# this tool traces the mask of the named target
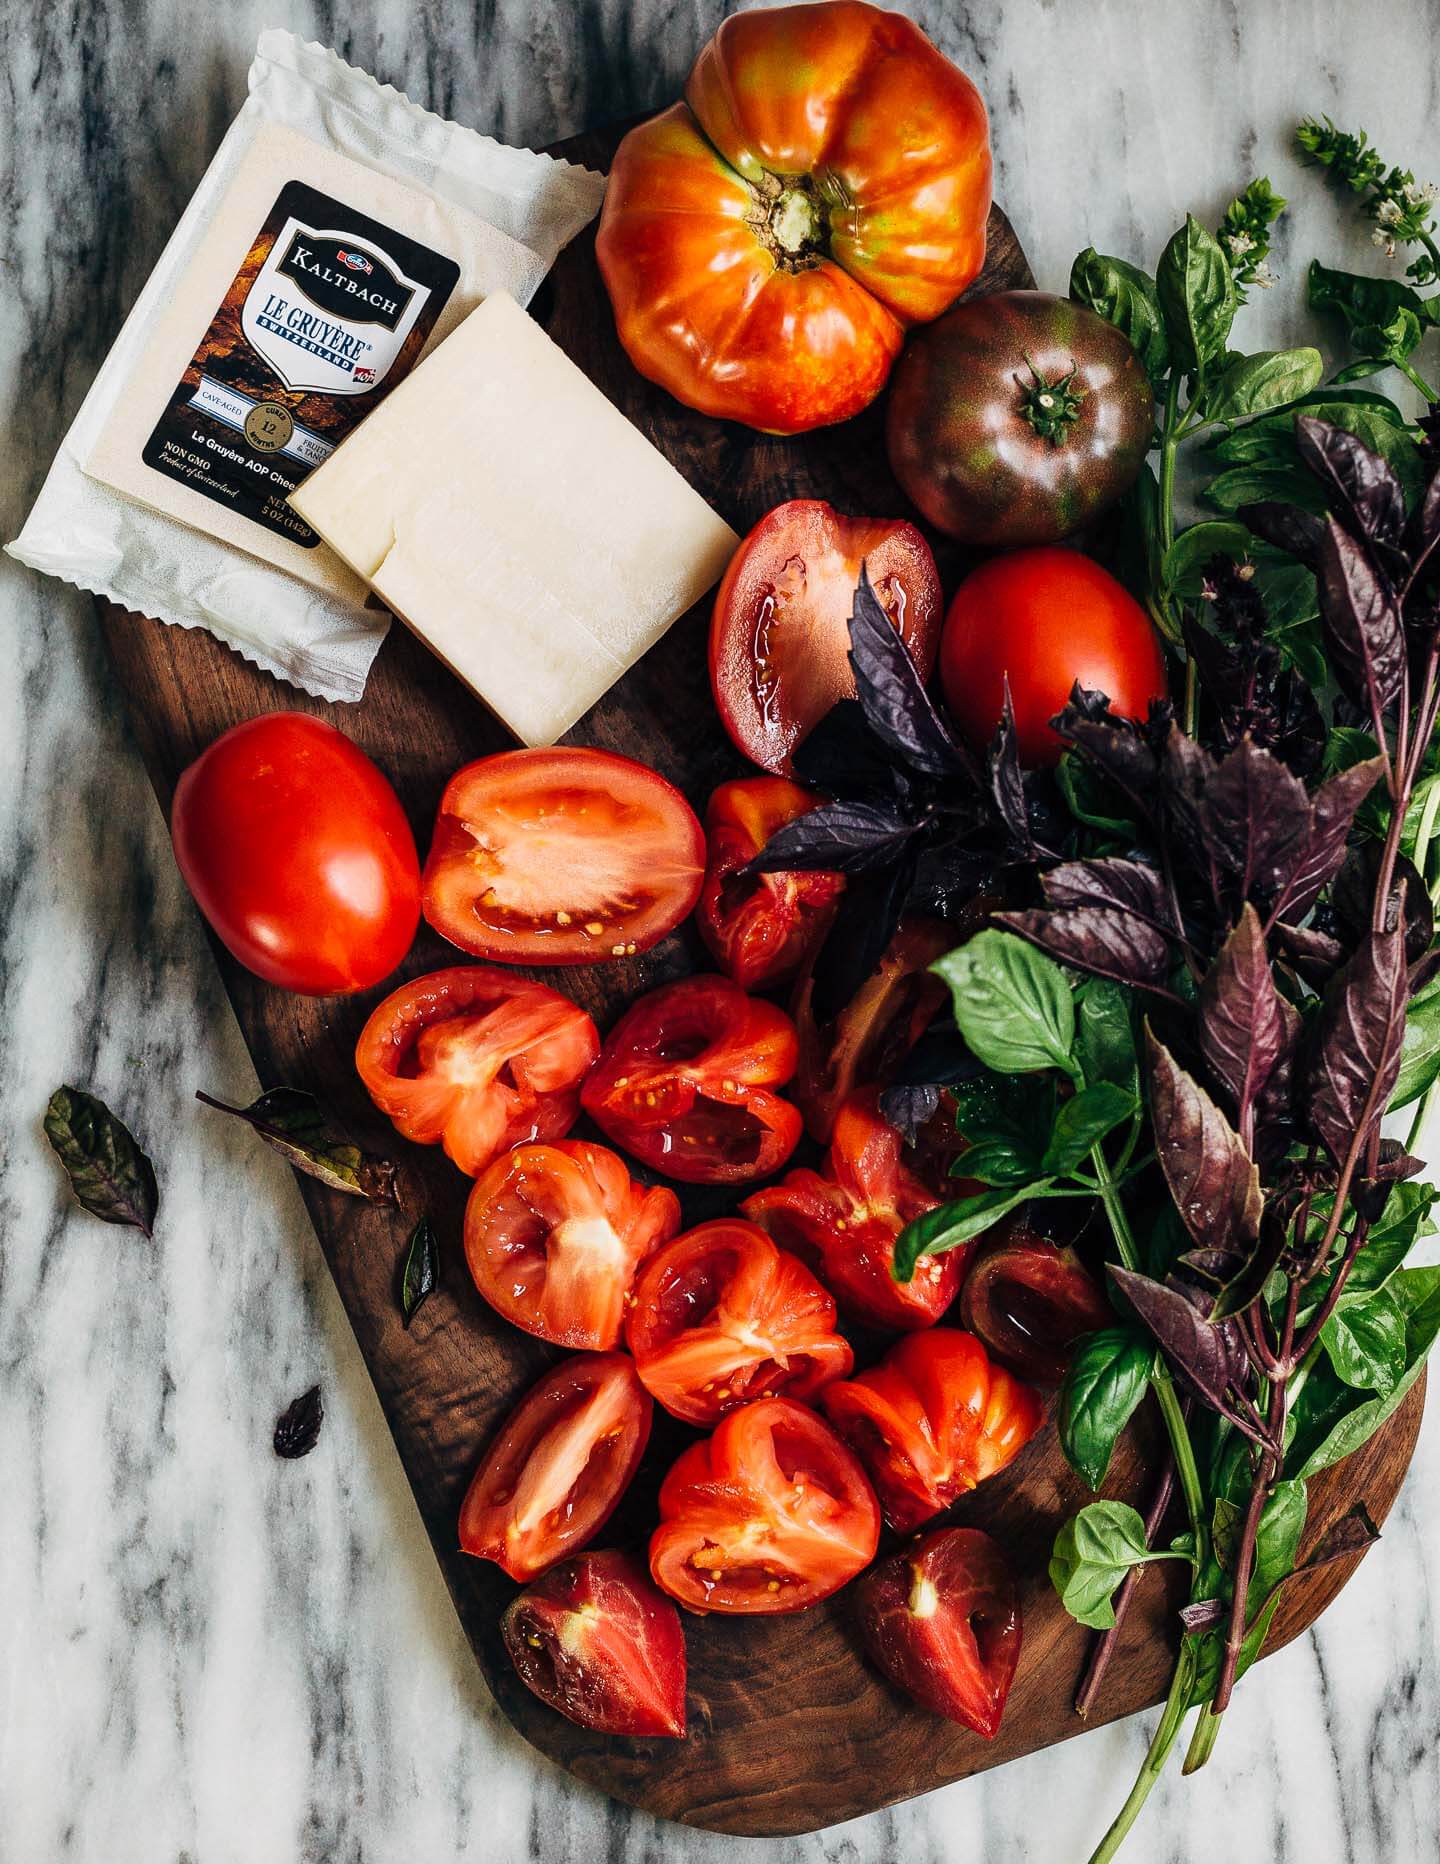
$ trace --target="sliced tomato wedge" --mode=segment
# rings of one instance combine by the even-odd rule
[[[992,1740],[997,1732],[1021,1653],[1022,1621],[1018,1586],[998,1546],[988,1535],[976,1529],[949,1527],[933,1531],[875,1566],[858,1584],[856,1598],[865,1649],[888,1679],[924,1708]]]
[[[780,1183],[753,1193],[741,1206],[743,1213],[813,1268],[850,1316],[887,1329],[917,1329],[939,1321],[961,1287],[968,1248],[922,1259],[910,1283],[898,1283],[892,1272],[894,1243],[904,1225],[943,1200],[906,1165],[900,1134],[879,1116],[875,1090],[869,1088],[849,1097],[834,1124],[832,1141],[822,1173],[804,1168],[789,1172]]]
[[[465,1553],[496,1562],[514,1579],[525,1582],[595,1537],[632,1481],[649,1437],[654,1407],[629,1358],[619,1352],[567,1358],[534,1386],[504,1423],[475,1474],[461,1508],[459,1542]]]
[[[634,1003],[611,1032],[582,1092],[583,1106],[605,1134],[644,1163],[679,1181],[701,1183],[745,1182],[778,1170],[788,1159],[801,1135],[800,1113],[774,1090],[788,1082],[796,1065],[797,1041],[790,1019],[773,1005],[748,998],[734,982],[718,976],[695,976],[659,988]]]
[[[1013,1459],[1039,1428],[1043,1414],[1038,1394],[991,1363],[976,1337],[957,1329],[937,1328],[901,1339],[879,1363],[852,1380],[827,1387],[820,1402],[837,1429],[858,1454],[876,1488],[887,1522],[902,1532],[919,1527]]]
[[[356,1067],[371,1098],[405,1137],[421,1144],[440,1144],[462,1172],[477,1176],[499,1153],[519,1143],[563,1138],[579,1114],[580,1084],[599,1051],[599,1037],[591,1018],[568,998],[542,984],[485,966],[453,967],[412,980],[384,999],[367,1021],[356,1045]]]
[[[799,1610],[833,1594],[866,1566],[876,1551],[881,1515],[859,1461],[820,1417],[788,1397],[758,1400],[727,1416],[710,1437],[686,1450],[668,1473],[659,1494],[660,1523],[650,1542],[650,1568],[657,1585],[693,1612],[772,1614]]]
[[[779,1248],[754,1224],[728,1217],[700,1225],[667,1245],[647,1263],[636,1284],[626,1337],[644,1385],[665,1409],[688,1422],[708,1427],[749,1400],[781,1393],[803,1400],[854,1366],[849,1344],[835,1332],[835,1301],[799,1261]]]
[[[608,1550],[582,1554],[550,1569],[511,1602],[501,1621],[502,1638],[515,1670],[533,1694],[576,1724],[606,1734],[683,1738],[686,1725],[686,1649],[679,1614],[637,1561],[622,1552]]]
[[[466,1259],[478,1290],[496,1311],[522,1329],[571,1350],[607,1350],[620,1344],[630,1291],[641,1263],[680,1229],[680,1204],[671,1189],[636,1184],[622,1159],[605,1147],[567,1139],[555,1145],[521,1145],[495,1161],[477,1181],[468,1199],[464,1229]]]
[[[1074,1342],[1081,1336],[1113,1324],[1116,1317],[1105,1296],[1072,1249],[1064,1249],[1021,1226],[1014,1226],[980,1254],[965,1280],[959,1311],[964,1325],[981,1339],[992,1357],[1023,1378],[1044,1386],[1057,1386],[1062,1381]]]
[[[457,772],[445,787],[422,880],[422,910],[430,925],[461,949],[492,961],[522,964],[577,964],[633,955],[651,948],[690,913],[698,896],[705,867],[705,840],[698,819],[678,790],[655,772],[629,758],[598,749],[562,746],[543,750],[517,750],[480,759]]]
[[[760,520],[735,552],[717,592],[710,637],[710,677],[718,712],[737,749],[762,768],[788,776],[793,751],[837,701],[855,695],[854,677],[849,662],[849,621],[862,562],[884,608],[910,650],[923,678],[928,679],[935,661],[944,609],[940,581],[931,550],[915,526],[905,521],[845,517],[823,501],[799,499],[778,506]]]
[[[955,928],[937,920],[915,919],[901,924],[877,967],[846,1007],[829,1024],[817,1020],[813,1008],[813,985],[807,974],[797,986],[792,1007],[801,1046],[794,1093],[812,1138],[828,1144],[839,1108],[860,1085],[890,1080],[946,999],[945,986],[927,967],[958,942]]]
[[[706,816],[707,865],[697,913],[698,930],[723,972],[748,991],[770,988],[790,980],[823,940],[846,882],[842,874],[825,870],[749,874],[742,872],[779,829],[815,807],[821,798],[784,778],[764,777],[734,781],[720,786],[711,797]]]

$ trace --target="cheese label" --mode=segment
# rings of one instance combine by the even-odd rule
[[[141,454],[147,465],[308,549],[320,538],[284,501],[413,365],[461,275],[455,262],[305,184],[291,179],[282,188]]]

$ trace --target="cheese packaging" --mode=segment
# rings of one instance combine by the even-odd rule
[[[474,311],[290,497],[297,514],[530,746],[553,744],[719,578],[739,541],[732,530],[510,296],[496,292]]]
[[[358,579],[286,502],[290,493],[487,293],[500,289],[528,302],[563,244],[598,211],[604,180],[584,169],[499,143],[433,115],[322,49],[279,30],[261,34],[244,107],[231,125],[80,409],[12,553],[23,562],[170,623],[206,627],[263,667],[327,699],[357,699],[389,620]]]

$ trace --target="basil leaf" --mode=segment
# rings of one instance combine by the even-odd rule
[[[1008,1138],[977,1138],[955,1163],[956,1174],[989,1186],[1029,1185],[1040,1175],[1039,1162],[1032,1149],[1016,1143]]]
[[[1091,977],[1082,984],[1075,996],[1076,1021],[1075,1054],[1087,1083],[1109,1082],[1131,1094],[1139,1095],[1138,1061],[1131,1012],[1133,1000],[1129,991],[1109,979]]]
[[[67,1173],[74,1196],[86,1211],[108,1223],[137,1228],[150,1239],[158,1206],[158,1186],[153,1166],[128,1129],[101,1100],[77,1088],[62,1085],[51,1095],[43,1121],[45,1135]]]
[[[1304,1479],[1339,1462],[1363,1445],[1400,1405],[1419,1374],[1440,1329],[1440,1266],[1400,1270],[1387,1286],[1404,1314],[1406,1333],[1405,1369],[1389,1393],[1356,1402],[1356,1392],[1317,1366],[1311,1372],[1296,1400],[1289,1456],[1300,1463],[1295,1475]]]
[[[892,1269],[893,1278],[902,1284],[911,1281],[919,1258],[945,1253],[992,1226],[997,1220],[1033,1195],[1048,1189],[1052,1180],[1044,1179],[1017,1187],[997,1187],[943,1204],[911,1221],[901,1231],[895,1242]]]
[[[1408,357],[1417,346],[1435,315],[1429,301],[1398,280],[1365,276],[1327,268],[1314,259],[1308,275],[1308,300],[1312,310],[1333,313],[1342,319],[1353,347],[1366,357],[1382,358],[1389,364]]]
[[[1314,390],[1323,376],[1323,363],[1319,351],[1308,346],[1288,350],[1264,352],[1238,358],[1214,381],[1202,400],[1202,412],[1206,421],[1232,423],[1285,406]]]
[[[1297,454],[1288,459],[1244,463],[1219,474],[1204,487],[1201,494],[1202,501],[1215,510],[1232,513],[1246,506],[1278,501],[1318,515],[1325,511],[1323,495],[1311,476],[1301,467]]]
[[[1078,1622],[1098,1630],[1108,1630],[1116,1623],[1111,1598],[1128,1571],[1138,1564],[1184,1556],[1172,1550],[1153,1551],[1147,1546],[1144,1520],[1132,1506],[1114,1501],[1099,1501],[1086,1506],[1060,1528],[1049,1565],[1049,1577],[1065,1608]]]
[[[417,1311],[439,1284],[439,1253],[438,1240],[428,1216],[422,1216],[412,1232],[403,1261],[400,1290],[400,1301],[404,1326],[408,1329]]]
[[[1253,1614],[1275,1586],[1294,1571],[1308,1510],[1306,1486],[1303,1481],[1293,1479],[1276,1484],[1265,1505],[1257,1528],[1255,1558],[1247,1601],[1247,1613]]]
[[[273,1447],[276,1455],[285,1459],[296,1459],[308,1454],[315,1448],[324,1414],[320,1388],[315,1384],[291,1403],[277,1421],[273,1433]]]
[[[1098,254],[1092,246],[1076,256],[1069,279],[1069,296],[1121,330],[1136,350],[1153,386],[1159,388],[1169,370],[1169,346],[1155,283],[1141,270],[1121,259]]]
[[[1300,412],[1308,413],[1346,429],[1382,455],[1389,440],[1398,433],[1408,440],[1403,413],[1391,399],[1371,390],[1337,388],[1331,384],[1300,397],[1289,407],[1248,422],[1206,442],[1207,449],[1226,465],[1271,460],[1291,460],[1294,456],[1294,419]]]
[[[1085,1336],[1076,1343],[1059,1392],[1057,1411],[1058,1438],[1068,1463],[1093,1491],[1103,1484],[1116,1441],[1144,1396],[1155,1360],[1154,1348],[1134,1327],[1116,1326]]]
[[[314,1094],[283,1085],[263,1092],[247,1109],[232,1106],[199,1091],[195,1097],[205,1105],[245,1121],[267,1143],[297,1169],[334,1189],[381,1204],[394,1204],[396,1168],[391,1162],[367,1153],[342,1136],[333,1135],[326,1116]]]
[[[1068,1072],[1075,1029],[1074,1000],[1062,969],[1018,937],[992,928],[982,931],[964,945],[938,960],[931,968],[950,987],[957,1027],[972,1052],[988,1067],[1000,1073],[1029,1073],[1053,1067]]]
[[[1386,1287],[1362,1300],[1338,1309],[1328,1318],[1320,1335],[1331,1364],[1338,1377],[1348,1386],[1388,1396],[1404,1375],[1407,1352],[1407,1326],[1404,1311]]]
[[[1390,1103],[1391,1112],[1419,1100],[1440,1076],[1440,973],[1436,973],[1410,1001],[1407,1007],[1399,1073]]]
[[[1231,270],[1220,245],[1192,214],[1167,244],[1157,269],[1156,285],[1174,366],[1192,376],[1203,377],[1209,364],[1223,354],[1237,306]]]
[[[1138,1107],[1137,1096],[1111,1083],[1104,1081],[1082,1088],[1059,1108],[1041,1164],[1041,1173],[1058,1176],[1072,1171],[1086,1159],[1093,1147],[1118,1125],[1133,1115]]]
[[[1067,807],[1076,820],[1107,835],[1118,838],[1126,848],[1132,847],[1139,831],[1134,818],[1118,813],[1123,804],[1120,794],[1108,786],[1091,765],[1072,752],[1066,751],[1056,768],[1056,780]]]

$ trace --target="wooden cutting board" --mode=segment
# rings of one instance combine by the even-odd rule
[[[351,1063],[355,1037],[382,990],[354,1000],[303,1000],[264,986],[216,947],[217,959],[262,1083],[310,1088],[362,1142],[404,1161],[404,1213],[376,1208],[299,1181],[464,1627],[495,1695],[516,1727],[543,1752],[605,1791],[664,1817],[729,1832],[773,1836],[817,1829],[936,1787],[1080,1732],[1071,1704],[1089,1638],[1060,1609],[1045,1574],[1058,1524],[1086,1498],[1046,1428],[1006,1471],[957,1507],[954,1518],[995,1531],[1023,1584],[1024,1652],[1001,1732],[993,1744],[907,1706],[860,1658],[844,1594],[821,1609],[778,1619],[688,1618],[690,1734],[684,1743],[597,1737],[556,1716],[518,1685],[500,1644],[497,1619],[515,1587],[494,1567],[458,1553],[457,1510],[478,1456],[503,1413],[557,1354],[500,1321],[471,1288],[458,1238],[468,1182],[437,1152],[404,1146],[359,1088]],[[458,765],[511,743],[503,729],[401,625],[392,627],[360,706],[330,707],[269,679],[203,632],[164,626],[101,604],[101,625],[157,795],[167,811],[178,773],[237,720],[285,707],[329,717],[364,748],[396,784],[423,851],[444,781]],[[563,253],[532,311],[559,343],[741,533],[783,498],[818,495],[855,514],[892,515],[908,510],[886,464],[879,407],[842,427],[785,441],[694,415],[637,375],[620,349],[588,233]],[[580,724],[571,737],[634,755],[666,773],[701,809],[713,785],[741,769],[711,709],[706,668],[707,605],[701,603]],[[1147,1574],[1093,1721],[1114,1719],[1157,1702],[1166,1686],[1176,1628],[1175,1565]],[[1384,1432],[1348,1463],[1312,1484],[1311,1539],[1360,1498],[1383,1521],[1411,1456],[1424,1400],[1418,1386]],[[694,936],[685,929],[641,960],[547,974],[606,1026],[635,994],[706,963]],[[396,1304],[397,1265],[411,1223],[428,1208],[443,1243],[443,1286],[405,1331]],[[643,1547],[660,1476],[691,1433],[660,1416],[645,1467],[605,1539]],[[1302,1631],[1340,1589],[1350,1569],[1334,1566],[1289,1588],[1271,1639],[1272,1649]],[[979,293],[1034,284],[1007,219],[995,208]],[[1108,1493],[1143,1502],[1144,1432],[1119,1450]],[[603,170],[619,132],[599,131],[564,143],[553,152]],[[410,977],[453,961],[454,952],[425,927],[401,974]],[[730,1206],[727,1193],[685,1192],[688,1222]],[[947,591],[963,566],[952,547],[936,542]]]

